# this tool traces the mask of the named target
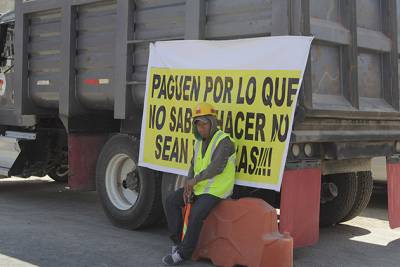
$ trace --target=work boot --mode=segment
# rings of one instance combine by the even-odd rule
[[[176,251],[172,254],[170,254],[164,257],[163,256],[162,263],[166,266],[174,266],[179,265],[184,262],[184,260],[180,255],[178,251]]]

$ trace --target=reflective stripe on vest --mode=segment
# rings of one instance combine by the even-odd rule
[[[210,188],[212,184],[215,180],[216,177],[212,177],[214,178],[209,179],[209,181],[206,188],[205,187],[204,193],[209,193]],[[236,162],[236,153],[235,153],[231,155],[228,160],[227,164],[229,163],[233,163],[235,166]],[[233,192],[232,191],[228,191],[222,198],[226,198],[230,196]]]
[[[200,142],[196,140],[195,144],[194,159],[197,159],[198,154],[200,146]]]
[[[224,133],[221,131],[219,131],[216,133],[217,135],[214,140],[214,138],[213,137],[213,141],[211,149],[211,158],[215,150],[216,146],[216,144],[219,139]],[[210,178],[212,179],[208,179],[208,183],[205,189],[204,188],[204,193],[209,193],[209,190],[212,183],[214,182],[215,178],[215,177]]]
[[[229,158],[223,172],[214,177],[212,177],[209,179],[203,180],[196,184],[194,188],[194,192],[196,195],[208,193],[216,196],[221,198],[225,198],[229,197],[232,193],[233,189],[235,172],[236,148],[235,151]],[[201,150],[202,150],[202,145],[201,141],[196,141],[194,154],[195,158],[194,165],[194,169],[195,175],[199,174],[202,170],[206,169],[211,162],[212,157],[215,150],[220,141],[227,137],[228,137],[232,140],[229,135],[220,130],[218,130],[214,135],[203,157]]]

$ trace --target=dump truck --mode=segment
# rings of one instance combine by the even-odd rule
[[[319,170],[317,189],[312,192],[318,198],[311,203],[302,203],[313,208],[310,212],[318,217],[311,223],[329,226],[354,218],[367,206],[372,191],[371,158],[384,156],[389,163],[397,164],[400,151],[399,77],[398,28],[400,4],[397,0],[131,0],[16,0],[15,10],[2,15],[0,21],[0,171],[2,177],[24,177],[48,175],[56,181],[68,181],[70,188],[78,190],[96,190],[106,213],[114,224],[135,229],[156,223],[163,217],[163,201],[168,193],[182,185],[183,177],[137,166],[149,47],[150,42],[189,39],[222,40],[269,36],[292,35],[315,36],[300,93],[285,169],[294,172],[309,168]],[[253,196],[264,198],[277,207],[288,197],[288,190],[279,192],[237,186],[234,197]],[[281,212],[290,212],[298,207],[287,205]],[[294,181],[300,186],[308,180],[299,179]],[[298,189],[297,203],[304,202]]]

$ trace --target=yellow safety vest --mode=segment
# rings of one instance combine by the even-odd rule
[[[224,199],[228,197],[232,194],[235,180],[235,173],[236,151],[235,147],[235,152],[231,155],[222,173],[214,177],[209,178],[201,181],[197,183],[194,187],[194,193],[197,197],[197,195],[206,194],[210,194],[220,198]],[[234,144],[234,141],[229,135],[219,129],[214,135],[206,150],[204,157],[202,157],[202,141],[196,140],[195,144],[194,161],[194,172],[195,176],[208,167],[211,162],[212,156],[215,149],[221,140],[227,137],[229,137]]]

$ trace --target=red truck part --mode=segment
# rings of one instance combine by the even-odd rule
[[[398,193],[400,189],[400,162],[397,161],[387,160],[387,179],[388,201],[388,213],[389,223],[391,228],[395,228],[400,227],[400,194]]]
[[[302,247],[312,245],[319,241],[319,221],[320,199],[321,177],[321,172],[320,168],[306,168],[302,169],[286,170],[283,177],[281,193],[280,220],[279,228],[281,232],[289,232],[293,238],[294,242],[294,247]]]
[[[102,147],[106,140],[107,135],[101,134],[68,134],[68,150],[69,168],[70,172],[68,182],[71,189],[80,190],[95,190],[95,178],[96,164],[98,156]]]

